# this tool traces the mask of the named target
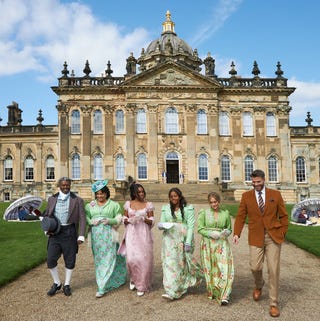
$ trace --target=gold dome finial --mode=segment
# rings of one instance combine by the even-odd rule
[[[169,32],[171,33],[175,33],[174,29],[175,25],[174,21],[173,23],[171,19],[171,14],[169,10],[167,10],[166,15],[166,21],[162,23],[163,29],[163,33]]]

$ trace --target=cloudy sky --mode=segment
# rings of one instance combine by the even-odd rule
[[[126,59],[132,52],[138,59],[142,48],[146,48],[151,41],[160,37],[166,11],[170,10],[177,35],[188,43],[193,49],[197,49],[200,57],[204,59],[209,51],[216,62],[216,74],[220,77],[229,77],[230,63],[234,61],[239,76],[252,78],[253,61],[257,61],[262,77],[275,77],[276,65],[279,60],[290,87],[296,87],[296,91],[290,98],[291,111],[290,126],[305,126],[306,112],[310,111],[315,125],[320,126],[320,75],[318,63],[320,43],[317,38],[320,30],[320,0],[206,0],[190,1],[102,0],[0,0],[0,109],[1,125],[7,125],[7,106],[15,100],[23,111],[23,125],[35,124],[39,109],[43,110],[44,124],[57,124],[57,96],[51,91],[51,86],[56,86],[65,60],[70,70],[74,70],[76,76],[83,76],[84,61],[89,60],[92,76],[101,74],[110,60],[114,76],[122,76],[126,73],[125,69]]]

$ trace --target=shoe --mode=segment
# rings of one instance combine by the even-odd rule
[[[162,298],[164,298],[170,300],[174,300],[169,294],[165,293],[166,294],[162,294]]]
[[[259,289],[255,288],[253,292],[253,298],[256,302],[257,301],[260,299],[262,293],[262,289]]]
[[[280,312],[278,307],[276,306],[270,306],[270,310],[269,312],[270,316],[274,317],[278,317],[280,316]]]
[[[71,289],[69,285],[64,285],[63,288],[63,293],[67,296],[71,296],[72,292],[71,294]]]
[[[131,291],[135,290],[135,284],[131,281],[130,280],[129,288]]]
[[[96,292],[96,296],[95,294],[96,298],[100,298],[104,296],[104,294],[99,292]]]
[[[47,293],[48,296],[52,296],[55,295],[58,290],[60,290],[62,285],[61,284],[59,285],[55,283],[54,282],[51,288]]]
[[[226,299],[224,299],[221,301],[221,305],[224,306],[228,305],[229,303],[230,302]]]
[[[142,291],[137,291],[137,296],[143,296],[144,294],[144,292]]]

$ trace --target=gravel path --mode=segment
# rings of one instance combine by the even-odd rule
[[[258,303],[252,300],[253,281],[249,267],[247,238],[245,230],[238,246],[232,245],[235,264],[235,280],[231,300],[229,306],[219,306],[213,301],[207,299],[204,283],[199,288],[191,289],[188,294],[179,300],[168,302],[160,297],[163,292],[162,283],[162,273],[160,256],[161,242],[161,232],[154,228],[154,249],[155,257],[154,290],[142,297],[137,297],[135,293],[128,290],[128,284],[106,295],[100,299],[95,298],[96,289],[92,255],[86,243],[80,247],[76,266],[71,283],[73,293],[72,297],[65,297],[61,290],[53,297],[49,297],[45,294],[53,282],[45,264],[38,267],[25,274],[15,281],[0,289],[0,321],[101,321],[136,320],[197,321],[217,320],[236,321],[255,321],[274,320],[269,315],[267,281],[263,293],[262,298]],[[320,259],[300,249],[289,243],[285,243],[282,248],[281,270],[280,306],[281,316],[276,320],[301,321],[320,321],[319,293],[320,289]],[[195,256],[199,261],[199,236],[195,232],[196,240]],[[156,218],[159,222],[159,213],[162,204],[154,203],[156,210]],[[59,260],[60,276],[64,278],[63,261]],[[203,205],[196,205],[197,212]]]

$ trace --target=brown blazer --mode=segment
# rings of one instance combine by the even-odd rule
[[[85,236],[86,224],[86,217],[84,207],[84,203],[83,199],[79,197],[75,194],[71,192],[70,193],[69,214],[67,223],[68,222],[70,224],[74,223],[76,227],[78,232],[78,236]],[[53,216],[59,193],[56,193],[56,194],[50,197],[49,197],[46,209],[43,215],[44,216]]]
[[[264,235],[266,230],[270,236],[276,243],[281,244],[285,239],[285,235],[288,228],[288,215],[280,192],[276,190],[265,188],[265,205],[264,212],[261,214],[256,198],[254,189],[247,192],[243,193],[234,226],[234,235],[240,236],[247,217],[248,217],[248,244],[259,247],[264,247]]]

